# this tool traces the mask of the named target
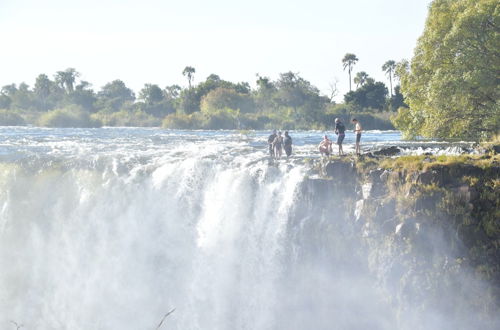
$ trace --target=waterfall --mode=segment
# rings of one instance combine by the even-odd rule
[[[30,143],[38,149],[15,151],[0,163],[0,329],[13,328],[12,320],[23,325],[26,329],[155,329],[165,313],[175,308],[162,325],[162,329],[452,329],[443,317],[416,310],[402,315],[401,301],[392,298],[397,293],[383,279],[387,265],[383,259],[384,252],[394,248],[383,244],[367,246],[355,214],[357,196],[354,186],[329,180],[314,180],[308,177],[309,164],[283,161],[270,165],[265,157],[267,148],[256,149],[236,138],[180,144],[173,133],[167,136],[169,147],[159,147],[166,141],[156,137],[113,139],[113,144],[90,141],[81,136],[50,145],[51,141]]]

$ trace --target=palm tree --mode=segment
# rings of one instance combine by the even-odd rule
[[[195,72],[195,69],[193,67],[187,66],[186,66],[183,71],[182,74],[187,77],[188,81],[189,88],[191,89],[191,83],[193,79],[193,76]]]
[[[366,83],[369,76],[366,72],[362,71],[360,72],[358,72],[354,78],[354,80],[353,80],[356,85],[356,88],[360,87],[358,86],[362,86]]]
[[[350,91],[352,90],[351,85],[351,75],[352,69],[354,65],[358,60],[358,59],[355,54],[347,53],[342,60],[344,71],[347,67],[348,68],[349,78],[349,85]]]
[[[393,74],[395,69],[396,69],[396,62],[393,60],[389,60],[382,66],[382,70],[389,76],[390,82],[390,91],[391,97],[393,96],[392,79]]]
[[[69,68],[64,71],[60,71],[56,72],[55,78],[56,84],[57,82],[60,86],[60,87],[64,89],[65,88],[68,93],[73,92],[74,88],[73,88],[76,78],[81,75],[73,68]]]

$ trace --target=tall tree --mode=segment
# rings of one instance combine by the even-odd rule
[[[99,106],[100,107],[112,112],[121,110],[121,109],[126,102],[130,104],[135,100],[135,96],[133,91],[125,85],[125,83],[121,80],[115,80],[103,86],[101,90],[97,93]]]
[[[190,66],[186,66],[182,72],[183,75],[187,77],[188,81],[188,85],[191,90],[192,84],[192,82],[194,78],[195,69],[194,68]]]
[[[500,74],[500,16],[498,0],[436,0],[431,3],[424,31],[418,42],[408,71],[398,70],[401,75],[401,88],[409,109],[400,109],[394,121],[396,127],[402,130],[405,136],[424,136],[429,137],[486,139],[497,133],[500,126],[500,111],[498,103],[500,96],[498,81]]]
[[[360,72],[358,72],[354,78],[354,83],[356,84],[356,88],[360,87],[358,86],[362,86],[366,83],[369,76],[366,72],[362,71]]]
[[[161,102],[163,99],[163,92],[159,86],[155,84],[145,84],[143,89],[139,92],[139,99],[143,100],[146,104],[153,104]]]
[[[64,71],[60,71],[56,72],[55,76],[55,80],[57,84],[58,83],[60,87],[65,89],[67,91],[66,92],[70,93],[74,91],[74,84],[76,80],[77,77],[81,74],[78,72],[73,68],[69,68]]]
[[[393,96],[392,79],[393,76],[396,68],[396,62],[393,60],[388,60],[387,63],[386,61],[382,67],[382,70],[388,75],[390,82],[390,94],[391,98]]]
[[[357,111],[383,111],[385,105],[388,92],[386,87],[384,83],[380,82],[376,82],[372,79],[368,78],[366,83],[355,91],[351,91],[344,95],[345,104],[346,103],[350,104],[355,107]]]
[[[349,53],[347,53],[342,60],[344,71],[347,67],[349,75],[349,87],[350,91],[352,91],[351,84],[351,73],[354,65],[357,63],[358,59],[355,54]]]

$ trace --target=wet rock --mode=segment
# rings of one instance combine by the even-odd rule
[[[394,146],[390,146],[392,147],[387,147],[373,152],[374,155],[379,156],[393,156],[399,154],[401,151],[398,147]]]
[[[429,171],[421,172],[417,175],[416,182],[417,183],[421,184],[426,185],[434,184],[439,185],[442,183],[442,177],[439,171],[433,170],[427,170]]]
[[[369,171],[369,177],[371,182],[374,183],[379,183],[380,181],[380,177],[384,170],[380,168],[377,169]]]
[[[328,163],[325,167],[325,172],[327,176],[332,177],[334,180],[338,180],[342,183],[353,183],[356,179],[356,174],[354,166],[352,163],[333,161]]]
[[[360,220],[363,212],[364,206],[364,200],[362,199],[363,200],[359,200],[356,202],[354,214],[355,220],[357,222]]]
[[[413,219],[409,219],[397,225],[395,229],[395,235],[402,238],[408,238],[411,236],[413,236],[419,232],[420,228],[420,224],[418,223]]]
[[[373,185],[374,184],[369,182],[362,185],[362,195],[363,199],[367,199],[371,196]]]
[[[440,200],[441,199],[440,195],[439,197],[434,195],[430,196],[423,196],[419,198],[415,201],[415,211],[419,212],[420,211],[429,211],[434,212],[436,208],[436,202]]]
[[[493,150],[494,154],[499,154],[500,152],[500,145],[493,145],[492,148],[492,152]]]
[[[395,212],[396,203],[394,199],[390,199],[387,201],[383,202],[376,208],[375,212],[374,221],[378,223],[382,223],[391,218],[394,216]]]
[[[382,174],[380,176],[380,178],[379,176],[381,182],[386,183],[388,180],[391,173],[392,172],[388,170],[384,170]]]

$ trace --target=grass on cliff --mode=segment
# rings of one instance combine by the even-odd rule
[[[446,166],[469,165],[473,165],[485,169],[490,167],[495,164],[499,164],[500,160],[500,155],[459,155],[457,156],[449,155],[429,156],[421,155],[414,155],[410,156],[402,156],[395,158],[387,158],[383,159],[378,163],[381,168],[404,169],[412,171],[417,171],[426,170],[435,166]]]

